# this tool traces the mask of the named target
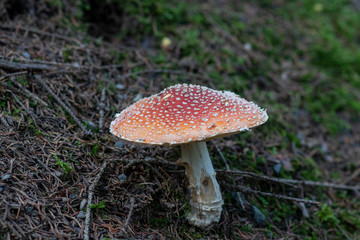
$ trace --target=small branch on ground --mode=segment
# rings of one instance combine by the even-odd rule
[[[333,188],[349,190],[356,190],[360,189],[360,186],[352,186],[335,184],[331,183],[321,182],[315,182],[307,180],[298,180],[288,179],[274,178],[266,176],[261,176],[254,173],[250,172],[235,170],[222,170],[216,169],[216,173],[229,173],[235,175],[242,175],[246,177],[250,177],[258,179],[264,180],[286,184],[299,184],[311,186],[316,186]],[[291,200],[293,201],[307,203],[315,204],[319,204],[319,202],[315,201],[289,197],[282,195],[272,193],[268,193],[255,190],[239,186],[235,186],[234,182],[233,185],[227,184],[226,186],[230,188],[235,188],[241,192],[246,193],[258,194],[265,196],[272,196],[281,199]],[[178,167],[176,163],[157,159],[153,158],[146,161],[144,160],[120,159],[110,159],[109,162],[118,162],[127,163],[124,168],[125,171],[135,164],[144,163],[142,164],[153,163],[163,165],[173,166]]]
[[[226,159],[225,157],[218,146],[212,141],[211,141],[212,143],[215,147],[217,151],[224,163],[227,170],[230,170],[229,164],[228,164]]]
[[[286,184],[293,184],[310,186],[314,186],[332,188],[347,190],[351,190],[355,191],[360,190],[360,186],[353,186],[349,185],[337,184],[326,182],[318,182],[307,180],[303,180],[287,179],[264,176],[259,175],[252,172],[241,171],[237,170],[215,170],[220,173],[222,172],[229,173],[236,175],[241,175],[246,177],[250,177],[263,180],[281,183]]]
[[[103,132],[102,127],[103,129],[103,123],[104,113],[105,105],[104,101],[105,103],[106,92],[106,88],[103,88],[101,94],[100,102],[99,107],[100,108],[99,115],[99,131],[102,132]]]
[[[128,163],[123,167],[123,171],[125,172],[129,169],[134,165],[134,161],[133,163],[132,161]],[[145,161],[141,161],[144,165],[145,163]],[[140,163],[140,161],[135,161],[137,162],[135,163]]]
[[[321,203],[320,202],[316,201],[298,198],[285,196],[283,195],[272,193],[264,192],[256,190],[251,189],[247,187],[238,186],[234,186],[229,184],[225,184],[225,186],[233,191],[239,191],[245,193],[253,194],[257,195],[275,197],[273,198],[288,200],[298,202],[302,202],[304,203],[317,205]]]
[[[348,240],[353,240],[346,232],[340,225],[341,224],[336,224],[337,227],[346,238]]]
[[[293,184],[311,186],[325,187],[332,188],[348,190],[352,190],[355,191],[360,190],[360,186],[355,185],[355,186],[331,183],[327,182],[318,182],[307,180],[301,180],[289,179],[277,178],[266,176],[262,176],[255,173],[251,172],[236,170],[228,170],[216,169],[216,173],[229,173],[235,175],[241,175],[246,177],[250,177],[263,180],[281,183],[286,184]],[[156,164],[172,166],[179,167],[175,162],[171,162],[157,159],[156,158],[152,158],[148,160],[140,159],[142,160],[124,159],[109,159],[109,162],[119,162],[131,164],[130,166],[140,163],[152,163]]]
[[[90,69],[103,70],[118,68],[124,68],[124,66],[122,65],[116,65],[114,64],[98,66],[99,65],[81,65],[76,62],[72,63],[52,62],[39,60],[26,60],[26,62],[13,62],[9,60],[1,59],[0,60],[0,67],[7,69],[14,70],[31,70],[38,71],[42,70],[69,69],[75,69],[89,71]],[[134,64],[136,66],[140,64]],[[129,66],[132,67],[134,66]]]
[[[86,212],[85,224],[84,233],[84,238],[85,240],[89,240],[89,229],[90,221],[91,209],[90,207],[91,205],[94,192],[94,190],[103,173],[104,172],[107,165],[107,161],[104,161],[104,162],[95,178],[93,182],[90,186],[89,189],[87,205]]]
[[[227,171],[228,170],[229,172],[230,168],[230,167],[225,157],[218,146],[212,141],[211,141],[212,143],[215,147],[218,153],[223,161],[225,165]],[[241,197],[239,192],[234,193],[236,194],[240,202],[242,209],[245,210],[245,204]],[[236,183],[234,179],[232,178],[231,180],[233,185],[236,185]]]
[[[149,160],[142,159],[138,160],[136,160],[127,158],[125,159],[109,159],[108,162],[117,162],[130,164],[132,165],[140,163],[140,164],[143,163],[143,164],[148,163],[152,163],[162,165],[166,165],[170,166],[179,167],[179,165],[174,162],[164,161],[166,160],[161,160],[154,158],[149,158]]]
[[[22,70],[48,70],[52,68],[49,65],[41,64],[24,63],[5,61],[7,60],[0,59],[0,68],[3,68],[13,70],[17,70],[15,71]]]
[[[64,63],[52,62],[37,60],[25,60],[28,62],[15,62],[9,61],[2,59],[0,59],[0,67],[7,69],[14,70],[31,70],[35,71],[46,70],[52,70],[60,68],[65,69],[73,68],[78,69],[82,69],[86,70],[90,69],[90,66],[86,66],[82,66],[76,63]],[[102,69],[101,67],[97,66],[91,66],[93,68],[98,69]]]
[[[26,60],[27,65],[28,64],[30,63],[34,65],[39,64],[43,65],[54,66],[64,69],[70,69],[68,68],[76,69],[87,70],[87,71],[91,69],[102,70],[104,70],[116,68],[122,68],[125,66],[121,65],[114,64],[108,65],[104,65],[100,66],[92,64],[86,65],[80,65],[80,64],[76,62],[70,63],[56,62],[52,62],[40,60]]]
[[[131,197],[130,202],[130,209],[124,226],[125,230],[127,228],[132,214],[135,204],[135,198],[133,197]]]
[[[20,71],[22,72],[18,72],[7,74],[6,74],[0,77],[0,81],[4,79],[9,78],[13,76],[23,75],[29,73],[26,71]]]
[[[83,123],[79,120],[72,110],[58,97],[52,90],[43,80],[40,75],[35,75],[35,77],[42,85],[54,98],[71,116],[78,125],[85,133],[86,134],[90,134],[91,132],[87,130]]]
[[[13,26],[1,24],[0,28],[3,29],[16,31],[21,30],[25,32],[30,32],[53,38],[55,38],[63,40],[70,42],[72,42],[76,44],[81,45],[81,43],[78,39],[64,36],[64,35],[42,31],[34,28],[30,28],[18,26]]]

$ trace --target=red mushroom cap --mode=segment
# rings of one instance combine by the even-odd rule
[[[227,91],[218,91],[203,86],[183,84],[178,84],[165,89],[161,92],[155,95],[140,100],[135,103],[116,115],[116,119],[111,123],[110,130],[111,133],[127,141],[157,145],[170,144],[182,144],[197,141],[204,141],[213,138],[244,131],[262,124],[266,122],[268,118],[266,111],[257,106],[255,103],[247,101],[234,93]]]

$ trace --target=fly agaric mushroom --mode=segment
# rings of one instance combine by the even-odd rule
[[[219,91],[197,85],[180,84],[167,88],[157,94],[138,101],[121,112],[111,124],[110,132],[124,140],[139,143],[157,145],[181,145],[181,158],[177,163],[186,166],[186,176],[189,182],[188,188],[191,195],[191,210],[187,217],[190,223],[199,227],[205,227],[220,220],[223,202],[219,185],[216,179],[216,174],[209,156],[205,141],[211,139],[244,131],[267,122],[268,117],[265,110],[233,93],[228,91]]]

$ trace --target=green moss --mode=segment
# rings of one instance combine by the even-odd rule
[[[151,55],[149,59],[156,64],[160,64],[158,65],[168,63],[168,59],[166,55],[162,52],[160,52],[157,54],[152,56]]]
[[[253,226],[250,224],[246,224],[248,225],[241,225],[239,226],[239,230],[244,231],[242,232],[247,232],[251,233],[253,230]]]
[[[61,168],[63,171],[65,175],[68,175],[72,170],[73,172],[73,169],[70,164],[65,162],[65,161],[59,159],[57,155],[55,154],[53,155],[56,161],[56,165],[61,167]]]
[[[322,208],[318,211],[316,215],[321,222],[332,225],[333,226],[339,224],[340,221],[339,220],[336,216],[334,212],[331,207],[330,207],[326,204],[324,204],[320,207]]]
[[[310,221],[303,220],[303,221],[293,225],[293,229],[294,233],[299,235],[304,237],[303,238],[303,239],[310,240],[318,240],[319,238],[319,237],[316,231],[314,231],[314,227],[316,227],[317,226],[313,223],[310,223]]]
[[[103,201],[99,202],[101,203],[95,204],[90,204],[90,209],[100,209],[105,208],[105,202]]]
[[[98,154],[100,147],[100,145],[98,144],[94,144],[96,145],[92,146],[90,155],[93,157],[96,157],[97,153]]]
[[[305,161],[303,165],[303,169],[301,171],[301,175],[303,178],[303,179],[315,181],[319,181],[322,175],[317,165],[313,159],[311,158],[304,158]]]

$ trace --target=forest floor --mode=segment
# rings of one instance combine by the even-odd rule
[[[238,1],[234,0],[190,1],[141,0],[79,1],[57,0],[21,1],[1,0],[0,5],[0,239],[312,239],[360,239],[360,4],[358,0]],[[116,113],[138,100],[159,92],[164,88],[178,83],[200,84],[215,89],[232,91],[266,109],[270,119],[265,124],[251,131],[213,140],[208,146],[222,191],[224,204],[220,222],[207,229],[200,229],[187,224],[186,217],[190,208],[184,168],[173,163],[180,158],[180,147],[153,147],[124,143],[109,133],[109,126]],[[319,203],[310,205],[308,199]],[[285,199],[281,195],[299,200]]]

